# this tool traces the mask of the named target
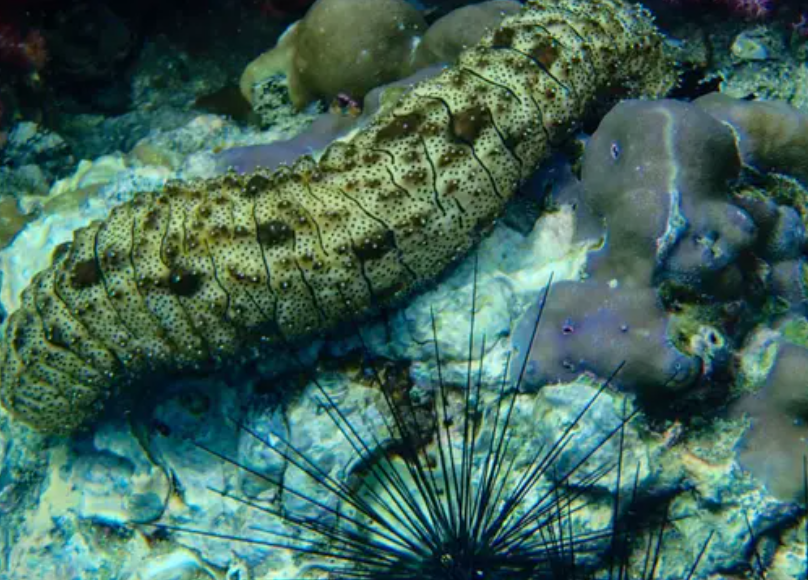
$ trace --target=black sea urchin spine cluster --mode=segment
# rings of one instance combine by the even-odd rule
[[[296,533],[259,532],[249,537],[168,525],[157,526],[167,531],[198,534],[227,541],[244,542],[303,553],[332,577],[401,580],[569,579],[595,578],[593,570],[606,566],[609,578],[629,579],[630,556],[639,540],[646,541],[641,578],[655,578],[668,517],[665,513],[655,532],[647,524],[619,525],[621,479],[625,427],[635,416],[624,412],[619,424],[597,441],[587,442],[576,438],[576,430],[612,380],[607,379],[551,443],[518,459],[513,438],[513,416],[521,382],[509,383],[506,363],[495,402],[485,414],[483,407],[482,359],[474,369],[474,313],[476,306],[476,281],[469,332],[467,377],[458,414],[450,407],[451,392],[443,377],[437,327],[432,316],[436,366],[435,399],[430,419],[433,454],[426,452],[411,405],[403,405],[393,397],[374,364],[370,371],[386,402],[386,434],[399,443],[394,447],[399,461],[389,452],[378,453],[383,446],[376,436],[365,437],[316,378],[321,406],[367,468],[363,486],[353,486],[331,475],[284,436],[273,432],[271,441],[243,422],[236,422],[239,429],[306,474],[315,484],[315,493],[283,485],[284,492],[315,508],[316,516],[305,516],[260,505],[255,501],[216,489],[222,496],[285,521]],[[587,495],[609,474],[616,474],[611,523],[596,529],[583,530],[572,520],[588,506]],[[199,445],[203,450],[279,488],[283,484],[212,448]],[[620,447],[617,459],[600,460],[597,452],[616,437]],[[574,445],[584,449],[567,468],[566,454]],[[687,578],[691,577],[710,541],[708,537]],[[342,508],[334,507],[325,497],[337,498]]]

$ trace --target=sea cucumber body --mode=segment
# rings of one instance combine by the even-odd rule
[[[332,143],[317,163],[307,157],[275,173],[257,172],[192,183],[169,183],[162,191],[144,194],[114,210],[108,218],[76,232],[74,241],[56,251],[51,267],[38,274],[24,293],[20,309],[9,318],[0,352],[0,399],[14,416],[45,432],[70,433],[96,416],[104,400],[152,369],[179,369],[250,356],[261,343],[294,343],[391,304],[435,278],[451,263],[465,254],[495,220],[520,183],[534,171],[554,144],[563,142],[595,100],[618,91],[634,96],[663,94],[674,81],[658,35],[644,10],[611,0],[531,3],[440,76],[419,84],[394,107],[348,141]]]

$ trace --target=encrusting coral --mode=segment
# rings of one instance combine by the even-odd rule
[[[525,386],[571,381],[585,372],[604,377],[622,360],[628,363],[614,381],[658,405],[670,406],[672,391],[696,384],[693,400],[718,383],[729,387],[732,413],[748,415],[751,425],[740,446],[740,464],[764,482],[771,493],[789,501],[801,493],[807,417],[805,375],[808,364],[808,269],[806,262],[808,211],[808,116],[783,103],[744,101],[713,93],[689,103],[670,100],[621,102],[608,113],[587,143],[582,164],[582,178],[554,201],[575,204],[582,224],[590,211],[606,228],[594,235],[603,241],[588,255],[587,280],[559,282],[552,288],[555,298],[543,308],[544,325],[534,337],[529,331],[539,303],[528,310],[510,338],[517,353],[516,368],[527,358]]]
[[[485,33],[497,27],[506,16],[517,13],[522,6],[514,0],[489,0],[456,9],[434,22],[426,32],[417,47],[414,56],[414,66],[419,69],[425,66],[438,63],[450,64],[454,62],[462,51],[478,43]]]
[[[554,293],[565,295],[547,306],[545,325],[528,353],[523,329],[532,317],[528,312],[512,339],[520,355],[530,357],[527,383],[566,381],[586,371],[602,376],[622,360],[630,361],[618,380],[624,387],[658,397],[693,384],[702,372],[711,372],[711,358],[729,340],[743,340],[742,332],[756,322],[751,311],[745,324],[724,321],[735,317],[715,313],[731,301],[758,302],[775,297],[800,312],[806,302],[804,256],[808,216],[797,201],[777,200],[748,183],[749,173],[787,180],[802,177],[808,157],[805,146],[807,118],[785,104],[746,102],[711,94],[691,104],[672,100],[622,102],[609,112],[587,144],[582,165],[582,182],[576,193],[578,205],[585,206],[606,224],[605,244],[589,256],[587,282],[562,282]],[[696,295],[701,308],[715,314],[690,321],[676,313]],[[676,332],[682,326],[689,326],[688,332]],[[763,264],[768,274],[760,278]]]
[[[534,2],[460,57],[458,65],[418,85],[348,141],[331,144],[317,163],[307,157],[273,174],[259,171],[187,184],[170,183],[162,191],[145,194],[115,209],[107,219],[76,232],[74,241],[55,251],[52,266],[37,275],[22,297],[22,307],[10,317],[0,353],[1,403],[16,417],[45,432],[69,433],[96,416],[105,400],[148,371],[185,368],[255,357],[263,344],[285,344],[329,330],[395,302],[429,282],[459,258],[491,227],[511,195],[556,145],[564,140],[597,100],[622,95],[659,96],[676,82],[661,39],[645,9],[615,0]]]
[[[738,457],[741,465],[762,481],[773,495],[787,501],[802,497],[804,492],[802,475],[805,441],[808,428],[805,423],[808,398],[805,380],[808,369],[808,348],[791,337],[785,332],[764,332],[760,350],[767,353],[761,357],[768,360],[763,364],[766,376],[758,391],[747,394],[734,403],[731,408],[734,415],[744,414],[750,418],[751,427],[740,444]],[[805,326],[806,322],[802,320],[786,320],[780,327],[781,331],[790,326]]]
[[[299,108],[318,98],[332,99],[342,92],[360,100],[373,87],[407,76],[412,73],[413,50],[417,37],[426,30],[427,25],[420,13],[404,0],[318,0],[300,21],[294,24],[280,39],[276,47],[263,54],[249,64],[242,75],[240,85],[242,94],[253,103],[253,86],[275,75],[285,76],[290,101]]]
[[[786,103],[774,101],[749,101],[733,99],[717,92],[700,98],[696,102],[699,107],[732,128],[738,140],[742,159],[747,165],[759,171],[766,172],[773,171],[788,174],[808,184],[808,116]]]
[[[530,343],[528,319],[535,317],[542,304],[536,304],[525,313],[512,338],[520,353],[529,356],[524,379],[527,389],[537,388],[549,383],[573,381],[585,372],[608,377],[612,369],[627,361],[618,378],[620,383],[643,395],[690,385],[700,374],[702,365],[700,358],[679,351],[670,341],[670,320],[660,308],[656,291],[652,288],[617,288],[593,279],[581,282],[567,281],[553,285],[553,298],[543,309],[544,326],[539,330],[531,350],[527,354],[525,345]],[[524,358],[519,356],[511,372],[517,373]]]

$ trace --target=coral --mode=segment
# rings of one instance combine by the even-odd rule
[[[730,50],[733,56],[738,60],[743,62],[758,61],[762,62],[768,59],[772,56],[772,48],[768,39],[768,30],[764,25],[752,30],[747,30],[737,35],[733,41]]]
[[[805,378],[808,374],[808,347],[788,337],[788,327],[805,327],[806,319],[790,319],[780,325],[780,332],[759,333],[744,356],[748,375],[761,375],[762,380],[751,382],[756,391],[745,396],[733,404],[732,412],[737,415],[748,415],[751,420],[751,427],[739,447],[739,460],[742,466],[762,481],[771,493],[785,501],[801,498],[803,491],[802,469],[805,452],[805,441],[808,434],[808,392],[805,387]]]
[[[318,0],[307,13],[296,29],[293,84],[298,82],[307,93],[315,97],[333,98],[342,92],[360,100],[370,89],[390,81],[407,76],[411,73],[411,49],[415,37],[427,27],[419,12],[401,0]]]
[[[353,119],[347,119],[339,115],[328,113],[318,116],[308,128],[298,135],[290,139],[271,143],[232,148],[224,151],[217,155],[217,166],[223,171],[234,171],[242,174],[252,172],[261,168],[265,170],[273,171],[282,165],[292,164],[299,157],[322,150],[353,124]]]
[[[463,50],[478,43],[485,33],[497,27],[506,16],[517,13],[522,5],[514,0],[490,0],[456,9],[433,23],[423,36],[415,52],[415,67],[419,68],[437,63],[452,64]]]
[[[658,6],[668,10],[673,6],[686,19],[698,19],[713,11],[720,11],[735,19],[758,23],[767,28],[778,37],[786,37],[791,36],[793,40],[808,37],[808,17],[803,0],[651,0],[650,5],[653,9]],[[771,55],[776,59],[778,55]]]
[[[491,0],[457,9],[439,19],[427,29],[422,16],[403,0],[387,0],[383,2],[351,3],[349,8],[343,5],[346,0],[319,0],[303,19],[290,27],[281,37],[274,48],[259,56],[245,68],[239,83],[242,93],[269,123],[292,106],[299,109],[316,98],[333,99],[343,95],[358,101],[371,89],[407,76],[413,72],[437,63],[453,64],[461,51],[478,43],[485,33],[497,27],[504,17],[517,13],[522,5],[514,0]],[[354,22],[355,14],[363,14],[361,24]],[[367,22],[364,15],[370,13],[374,23]]]
[[[668,100],[656,102],[624,102],[615,107],[604,119],[587,145],[582,172],[586,202],[609,226],[608,245],[599,271],[633,286],[648,287],[661,276],[692,284],[718,271],[737,258],[740,251],[752,243],[754,230],[751,220],[727,198],[729,183],[740,175],[740,161],[732,132],[708,114],[689,104]]]
[[[395,105],[399,98],[417,83],[442,73],[443,67],[425,67],[409,77],[375,88],[366,94],[362,107],[362,113],[358,116],[343,113],[339,109],[318,115],[308,127],[290,139],[265,144],[230,148],[217,155],[216,164],[219,172],[234,171],[240,173],[247,173],[260,168],[272,171],[285,164],[289,164],[306,153],[318,157],[329,144],[366,123],[383,108],[389,108]]]
[[[293,65],[296,32],[299,21],[289,27],[279,38],[275,46],[270,50],[262,54],[248,64],[245,68],[239,80],[239,87],[242,94],[249,102],[255,104],[260,92],[266,90],[261,86],[271,83],[280,85],[287,91],[279,99],[279,105],[284,101],[295,102],[299,106],[305,105],[306,95],[296,95],[290,94],[292,90],[288,78],[294,72],[294,63]]]
[[[804,144],[807,118],[785,104],[746,102],[712,94],[691,104],[671,100],[622,102],[608,113],[587,143],[582,164],[582,185],[574,190],[577,204],[603,221],[607,229],[602,247],[588,256],[588,281],[558,285],[564,296],[549,307],[548,324],[531,349],[524,329],[531,317],[526,315],[511,340],[517,350],[529,359],[531,382],[567,381],[583,371],[602,376],[622,359],[630,364],[617,380],[624,386],[666,400],[672,390],[692,385],[697,378],[727,364],[727,341],[743,339],[743,331],[735,328],[721,308],[733,301],[778,302],[773,308],[803,312],[808,302],[805,273],[806,217],[804,208],[806,193],[794,178],[803,178],[808,157]],[[753,185],[764,177],[772,180],[772,187]],[[694,301],[700,305],[690,311],[682,305]],[[787,184],[795,193],[785,195]]]
[[[748,101],[733,99],[718,92],[698,99],[694,102],[713,117],[730,126],[736,134],[743,162],[747,165],[761,172],[776,172],[791,175],[808,184],[808,116],[785,103],[773,101]]]
[[[8,136],[8,140],[3,155],[3,165],[16,169],[28,166],[38,166],[50,180],[63,175],[72,169],[76,160],[67,141],[59,134],[41,125],[28,121],[20,121],[15,123]]]
[[[342,92],[361,99],[370,89],[393,80],[407,76],[412,73],[412,53],[416,37],[426,29],[426,24],[419,12],[404,0],[318,0],[300,21],[284,34],[277,46],[248,65],[239,82],[243,93],[248,100],[253,101],[252,87],[261,80],[280,74],[285,76],[292,103],[299,108],[317,98],[332,99]]]
[[[628,363],[615,379],[643,394],[655,393],[664,385],[671,389],[690,385],[702,370],[699,357],[684,355],[668,339],[670,322],[661,312],[656,294],[652,288],[628,289],[611,288],[606,284],[592,281],[555,283],[550,299],[544,307],[543,321],[528,352],[524,345],[530,345],[532,327],[528,321],[535,318],[539,303],[525,313],[526,324],[519,325],[512,340],[518,346],[514,369],[517,374],[526,356],[529,361],[524,379],[526,387],[536,388],[549,383],[570,382],[586,371],[605,378],[623,362]]]
[[[808,117],[783,103],[745,102],[715,94],[703,97],[691,105],[673,101],[621,103],[608,114],[587,146],[582,172],[586,203],[607,222],[609,229],[607,247],[601,260],[605,276],[618,278],[624,284],[644,286],[670,280],[701,290],[715,290],[714,284],[748,250],[771,262],[798,257],[805,242],[802,209],[797,200],[777,199],[735,188],[750,174],[782,174],[805,180],[807,159],[805,139]],[[794,208],[778,204],[793,203]]]
[[[33,219],[33,216],[25,213],[20,210],[17,200],[12,197],[0,197],[0,248],[5,247],[24,226]]]
[[[52,266],[39,274],[23,295],[21,308],[10,316],[0,355],[3,405],[15,416],[44,431],[69,433],[96,416],[106,397],[121,398],[125,384],[157,370],[179,370],[257,356],[260,345],[298,341],[393,304],[429,282],[464,254],[490,227],[520,183],[528,177],[555,144],[563,141],[595,100],[618,87],[631,94],[657,96],[675,81],[660,38],[644,9],[606,0],[595,4],[575,2],[531,3],[528,9],[460,57],[460,65],[418,85],[349,140],[332,144],[317,163],[304,156],[290,169],[219,178],[190,184],[175,183],[116,208],[108,218],[76,232],[73,242],[56,250]]]

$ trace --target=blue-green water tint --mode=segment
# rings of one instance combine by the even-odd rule
[[[717,89],[736,99],[788,102],[795,110],[750,127],[739,122],[742,109],[720,119],[733,142],[764,144],[740,150],[740,173],[709,191],[755,223],[747,238],[729,239],[728,219],[696,236],[633,238],[631,225],[649,223],[637,192],[651,188],[650,180],[615,191],[632,201],[618,211],[586,194],[611,183],[580,179],[581,146],[597,129],[605,110],[583,124],[562,158],[544,168],[539,190],[519,198],[479,251],[477,267],[469,259],[414,301],[361,326],[362,344],[354,334],[297,347],[275,359],[214,374],[154,379],[161,400],[139,400],[109,416],[94,430],[69,439],[45,438],[0,414],[0,577],[108,579],[323,577],[325,566],[342,569],[337,576],[394,577],[495,577],[504,567],[511,577],[606,578],[806,577],[807,543],[803,390],[791,354],[805,350],[805,157],[801,121],[808,112],[808,48],[802,35],[807,10],[797,2],[767,2],[758,18],[724,1],[649,2],[681,65],[683,81],[672,96],[686,102]],[[255,112],[238,89],[240,73],[306,10],[305,2],[221,0],[123,3],[30,1],[0,8],[0,301],[8,314],[22,289],[73,230],[170,178],[189,179],[212,175],[224,151],[294,137],[332,103],[315,103],[296,113],[283,99],[281,78]],[[573,352],[554,361],[574,374],[561,385],[540,383],[518,391],[501,381],[508,357],[529,350],[517,323],[539,300],[552,271],[559,291],[588,277],[616,292],[629,285],[624,276],[647,266],[655,313],[667,320],[661,345],[700,359],[699,376],[682,391],[600,389],[612,369],[594,369]],[[529,536],[468,563],[470,536],[487,481],[514,486],[540,464],[540,475],[502,528],[514,529],[525,510],[540,507]],[[693,282],[663,275],[644,250],[689,243],[689,257],[708,250],[716,271]],[[589,304],[571,304],[548,331],[585,334]],[[414,3],[428,24],[462,3]],[[598,270],[617,241],[629,257],[609,272]],[[362,99],[335,102],[347,126]],[[707,205],[679,213],[693,223],[713,210]],[[508,442],[510,463],[493,459],[488,451]],[[688,168],[712,164],[707,146]],[[486,463],[500,466],[499,476],[486,480]],[[644,150],[673,142],[665,132]],[[508,506],[504,490],[489,513]],[[627,143],[606,149],[625,159]],[[743,461],[764,450],[766,462]],[[641,115],[626,117],[627,134]],[[649,361],[625,361],[627,371]]]

